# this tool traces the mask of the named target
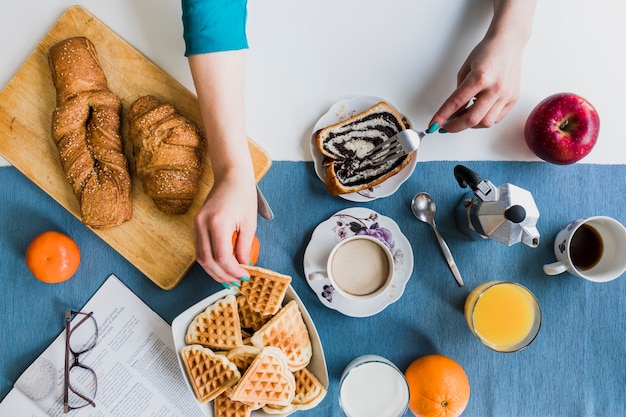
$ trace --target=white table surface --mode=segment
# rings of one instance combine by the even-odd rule
[[[249,135],[276,160],[311,161],[309,142],[312,126],[336,100],[361,95],[384,97],[408,116],[416,127],[425,127],[432,115],[455,86],[456,73],[472,48],[482,37],[491,17],[492,0],[385,0],[328,0],[306,1],[282,0],[249,0],[248,35],[250,46],[247,56],[246,95],[247,127]],[[520,99],[504,121],[492,128],[429,137],[421,144],[419,160],[538,160],[528,149],[523,138],[523,126],[528,114],[539,101],[551,94],[566,91],[585,96],[598,110],[601,121],[600,138],[594,149],[581,163],[625,164],[626,160],[624,129],[624,98],[626,94],[626,79],[623,68],[626,33],[626,2],[619,0],[540,0],[535,17],[532,37],[526,49]],[[65,10],[76,3],[83,6],[192,91],[193,85],[184,52],[180,0],[21,0],[2,3],[0,17],[0,87],[4,87]]]

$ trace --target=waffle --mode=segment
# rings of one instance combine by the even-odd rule
[[[294,398],[289,405],[282,406],[271,404],[267,404],[262,407],[263,411],[268,414],[287,414],[299,410],[307,410],[316,407],[325,398],[327,391],[312,373],[306,368],[293,373],[296,384],[296,389]]]
[[[327,391],[317,378],[306,368],[304,368],[293,373],[296,383],[296,391],[292,403],[298,410],[307,410],[315,407],[325,398]]]
[[[250,365],[256,357],[261,350],[260,348],[252,346],[241,346],[230,350],[226,352],[226,356],[230,361],[236,365],[239,370],[243,373]]]
[[[246,297],[248,303],[253,310],[263,315],[271,315],[276,314],[281,307],[282,303],[291,280],[291,276],[280,274],[271,270],[258,267],[243,265],[250,275],[250,280],[242,282],[240,289],[241,294]]]
[[[294,372],[307,366],[312,356],[312,346],[308,331],[296,302],[291,300],[269,321],[258,331],[251,338],[251,345],[261,348],[268,346],[278,347],[284,352],[287,357],[288,366],[290,371]]]
[[[259,410],[260,409],[267,404],[263,403],[255,402],[244,402],[236,401],[242,404],[244,404],[249,407],[251,411]],[[230,398],[233,390],[233,388],[229,388],[223,393],[226,395]]]
[[[203,403],[207,402],[212,400],[227,389],[237,383],[241,376],[239,371],[236,366],[232,363],[223,355],[216,354],[211,350],[199,345],[184,346],[181,350],[181,354],[186,372],[191,385],[198,400]]]
[[[197,398],[202,402],[213,400],[214,417],[227,417],[250,416],[253,410],[262,410],[267,414],[289,414],[300,409],[314,408],[326,396],[326,390],[306,368],[312,356],[312,347],[308,331],[295,299],[282,305],[292,277],[257,267],[247,267],[252,280],[242,283],[242,295],[229,294],[217,301],[193,318],[186,331],[185,342],[189,345],[180,353],[184,362],[189,361],[184,365]],[[229,372],[233,372],[232,366],[238,370],[237,379],[233,382],[224,375],[215,373],[227,363]]]
[[[273,415],[277,414],[281,414],[282,415],[291,413],[295,411],[297,411],[297,407],[293,404],[289,404],[284,406],[275,405],[271,404],[267,404],[262,407],[262,410],[267,414]]]
[[[248,301],[248,298],[244,296],[238,296],[237,299],[238,310],[240,322],[242,329],[250,329],[253,331],[259,330],[271,317],[271,315],[264,315],[254,310],[252,306]]]
[[[293,375],[288,369],[286,356],[280,349],[273,347],[267,347],[262,349],[255,359],[232,390],[230,397],[233,400],[243,402],[283,405],[289,405],[295,396],[295,380]]]
[[[231,400],[225,392],[215,398],[214,405],[214,417],[249,417],[252,411],[250,406],[241,402]]]
[[[234,295],[228,295],[208,307],[203,312],[196,316],[189,326],[185,338],[186,344],[198,344],[211,349],[220,350],[226,350],[243,345],[241,329],[239,318],[237,303]]]

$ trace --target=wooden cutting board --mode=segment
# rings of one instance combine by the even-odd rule
[[[15,167],[75,216],[80,219],[78,202],[64,176],[58,152],[50,134],[52,113],[56,105],[56,94],[48,64],[48,49],[63,39],[75,36],[85,36],[94,43],[110,89],[120,96],[123,104],[122,129],[125,151],[133,168],[132,147],[129,141],[126,114],[130,105],[141,96],[151,94],[174,105],[180,111],[201,126],[201,118],[196,96],[83,8],[76,5],[65,12],[0,94],[0,154]],[[189,212],[181,216],[166,215],[157,210],[150,199],[143,193],[141,184],[133,172],[133,215],[131,220],[120,226],[102,230],[92,229],[94,233],[105,241],[162,289],[171,289],[177,285],[195,261],[194,234],[193,219],[213,184],[213,173],[207,156],[200,191]],[[249,148],[253,161],[257,183],[269,169],[271,161],[267,154],[253,142],[249,140]]]

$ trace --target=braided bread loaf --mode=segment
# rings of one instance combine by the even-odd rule
[[[104,228],[119,225],[131,218],[132,211],[131,198],[131,183],[127,160],[123,153],[123,148],[120,133],[120,122],[121,104],[120,99],[108,89],[106,77],[100,65],[94,45],[89,39],[82,37],[74,37],[62,41],[49,48],[49,63],[57,95],[57,104],[52,117],[52,136],[59,151],[64,172],[79,202],[82,223],[95,228]]]
[[[154,96],[149,95],[140,98],[132,104],[128,113],[129,135],[133,145],[136,171],[143,184],[144,192],[152,199],[159,210],[167,214],[183,214],[187,212],[198,190],[203,164],[203,157],[206,146],[203,133],[191,120],[177,112],[172,105],[162,102]]]

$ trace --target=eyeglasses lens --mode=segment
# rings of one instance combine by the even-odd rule
[[[85,368],[79,364],[71,367],[69,372],[68,397],[68,405],[70,409],[81,408],[91,404],[95,398],[97,384],[96,381],[96,376],[93,370],[89,368]]]

